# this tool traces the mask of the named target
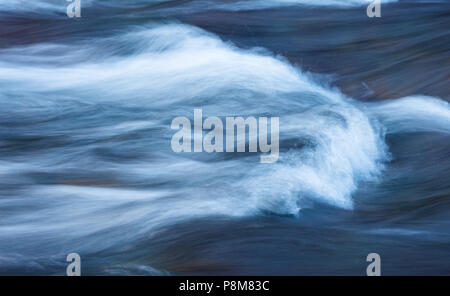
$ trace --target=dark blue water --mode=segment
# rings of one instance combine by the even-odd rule
[[[383,4],[380,19],[369,19],[366,14],[366,1],[259,1],[255,0],[227,1],[82,1],[82,18],[70,19],[65,15],[67,1],[0,1],[0,206],[0,274],[65,274],[67,254],[77,252],[82,258],[82,274],[211,275],[365,275],[367,254],[380,253],[383,275],[450,275],[450,17],[449,1],[402,1]],[[196,153],[174,153],[171,149],[171,120],[178,116],[192,117],[195,108],[202,108],[204,116],[280,116],[280,160],[273,164],[260,164],[258,154]]]

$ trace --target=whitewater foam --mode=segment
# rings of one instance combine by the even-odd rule
[[[95,61],[66,66],[42,67],[3,62],[0,66],[0,80],[10,94],[19,97],[34,97],[38,95],[44,109],[46,97],[55,100],[54,93],[65,94],[66,99],[95,103],[106,101],[155,109],[179,110],[183,105],[184,111],[200,103],[207,114],[221,116],[248,114],[249,107],[253,114],[271,113],[277,116],[281,114],[281,133],[298,140],[306,139],[312,144],[302,149],[292,148],[282,156],[283,163],[270,168],[255,167],[249,177],[242,179],[238,195],[250,195],[250,200],[243,202],[250,213],[261,209],[284,213],[295,213],[300,207],[297,202],[305,196],[346,208],[352,208],[351,195],[360,182],[371,179],[380,173],[386,155],[381,133],[350,100],[336,90],[321,87],[298,69],[290,65],[283,59],[257,50],[241,50],[204,31],[184,25],[165,25],[117,37],[119,43],[125,39],[138,41],[139,51],[118,60],[114,55]],[[14,51],[8,50],[9,61],[14,60]],[[171,118],[176,114],[168,112],[160,116]],[[64,54],[59,57],[69,60],[71,54]],[[154,125],[163,124],[164,120],[155,120]],[[129,126],[133,123],[123,124],[115,126]],[[238,162],[235,168],[245,165]],[[281,208],[273,205],[284,204]]]
[[[433,132],[450,133],[450,104],[440,99],[432,97],[431,96],[411,96],[381,103],[372,103],[368,111],[373,114],[386,126],[389,133],[410,132]]]
[[[351,210],[354,203],[352,196],[362,183],[379,180],[389,156],[383,134],[411,127],[448,131],[449,105],[434,99],[414,97],[386,103],[359,104],[334,89],[322,86],[284,59],[258,49],[242,50],[201,29],[179,24],[150,27],[115,37],[116,45],[95,56],[108,39],[96,41],[84,40],[72,44],[74,56],[78,58],[81,51],[91,51],[90,58],[85,61],[62,65],[73,56],[71,52],[54,53],[65,46],[52,45],[52,55],[60,62],[46,63],[48,45],[34,45],[33,63],[23,63],[24,47],[11,49],[0,54],[9,57],[0,63],[0,77],[2,109],[0,115],[4,119],[25,120],[30,124],[16,131],[34,139],[57,139],[56,145],[48,147],[43,143],[35,153],[14,156],[5,163],[10,169],[3,170],[4,180],[16,179],[21,185],[13,197],[11,192],[1,201],[0,207],[19,207],[26,204],[28,209],[2,218],[0,248],[6,250],[12,237],[18,238],[25,250],[34,244],[33,238],[44,233],[49,239],[48,244],[56,244],[62,236],[69,245],[94,251],[108,248],[116,243],[111,234],[131,240],[184,220],[208,216],[245,217],[266,212],[295,215],[312,201]],[[206,116],[257,116],[262,114],[280,117],[280,161],[272,165],[263,165],[244,156],[193,156],[188,154],[176,155],[170,150],[170,120],[177,116],[190,116],[193,107],[202,107]],[[76,243],[83,236],[95,236],[88,245]],[[126,54],[121,51],[125,42],[132,44]],[[102,185],[95,184],[96,177]]]

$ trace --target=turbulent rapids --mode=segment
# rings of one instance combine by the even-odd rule
[[[64,256],[75,251],[82,256],[86,274],[205,274],[214,269],[217,274],[327,274],[330,260],[342,262],[335,272],[356,275],[365,263],[353,260],[378,250],[393,264],[386,274],[413,272],[407,265],[411,256],[421,262],[416,273],[441,273],[448,266],[450,234],[450,114],[448,84],[450,43],[441,41],[450,34],[440,11],[450,9],[447,4],[415,4],[410,13],[431,16],[441,37],[427,35],[420,23],[394,37],[387,31],[373,29],[361,7],[366,1],[329,1],[313,8],[310,1],[207,1],[201,10],[199,1],[141,1],[124,4],[114,1],[86,1],[80,21],[68,20],[59,1],[36,1],[19,11],[17,1],[1,1],[0,73],[0,273],[59,274],[64,271]],[[257,153],[176,153],[171,149],[172,119],[183,116],[193,121],[193,109],[202,108],[204,117],[279,117],[279,161],[261,164]],[[318,30],[321,44],[302,30],[288,31],[297,24],[313,27],[330,20],[342,24],[345,35],[329,38],[327,29]],[[387,64],[367,66],[365,56],[377,56],[379,51]],[[395,39],[394,46],[414,52],[407,57],[402,49],[393,53],[381,39]],[[399,3],[382,7],[388,15],[406,9]],[[295,17],[294,10],[319,17]],[[408,44],[411,33],[423,39]],[[329,58],[339,49],[343,59]],[[415,67],[422,72],[404,71],[403,67]],[[242,12],[249,14],[248,24],[243,22]],[[364,40],[345,40],[352,34]],[[381,36],[363,35],[365,29]],[[357,26],[345,22],[361,23],[361,33]],[[356,47],[365,42],[365,52]],[[272,17],[274,25],[265,24]],[[410,55],[419,60],[407,61]]]

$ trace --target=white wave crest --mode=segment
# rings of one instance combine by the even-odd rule
[[[206,114],[217,116],[252,114],[268,113],[281,117],[281,132],[287,141],[298,139],[310,143],[301,149],[293,149],[281,155],[281,162],[272,167],[249,166],[250,173],[243,177],[233,176],[233,172],[242,170],[248,164],[238,161],[224,163],[223,169],[232,172],[227,178],[239,180],[236,187],[230,190],[228,180],[220,186],[220,192],[227,192],[223,198],[203,196],[208,204],[220,203],[220,214],[229,213],[245,215],[263,210],[292,214],[299,210],[302,200],[306,197],[346,208],[352,208],[351,196],[360,182],[371,180],[380,173],[383,161],[386,157],[382,134],[355,105],[338,91],[322,87],[313,81],[305,74],[285,61],[260,50],[241,50],[204,31],[184,25],[166,25],[129,34],[117,38],[119,49],[121,40],[126,40],[139,48],[133,54],[119,58],[114,54],[65,66],[58,65],[41,67],[39,62],[46,59],[34,54],[36,64],[12,63],[19,59],[12,50],[7,52],[9,62],[0,63],[0,83],[9,97],[24,98],[16,101],[5,100],[5,107],[9,105],[11,109],[27,100],[45,108],[52,108],[61,98],[94,103],[105,101],[167,110],[158,113],[160,118],[152,118],[152,125],[158,125],[170,135],[166,122],[177,115],[174,110],[191,110],[200,105]],[[190,186],[205,187],[202,183],[211,178],[220,178],[220,174],[211,176],[207,174],[193,181]],[[80,53],[75,48],[72,53],[63,53],[57,58],[69,61]],[[170,152],[165,151],[162,161],[168,161],[166,168],[174,160]],[[196,202],[208,214],[213,214],[212,210],[204,207],[202,202]],[[233,199],[234,203],[226,203],[223,199]],[[198,175],[188,169],[187,175]],[[92,52],[99,51],[92,44]],[[185,211],[193,210],[194,204]],[[177,211],[179,215],[191,216]],[[17,52],[21,54],[25,51],[21,49]],[[80,44],[81,49],[87,44]],[[52,47],[53,56],[56,50]],[[216,163],[209,166],[220,166]]]
[[[433,97],[423,96],[412,96],[381,103],[373,103],[370,107],[369,112],[375,115],[386,127],[388,133],[411,132],[433,132],[450,133],[450,104],[442,100]]]

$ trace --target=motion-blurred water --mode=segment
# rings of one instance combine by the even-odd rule
[[[365,275],[367,253],[380,253],[383,274],[450,274],[450,92],[450,3],[446,1],[384,1],[381,19],[367,18],[365,0],[312,1],[308,0],[160,1],[82,1],[82,18],[70,19],[65,15],[67,1],[0,1],[0,225],[0,274],[64,274],[67,254],[77,252],[82,256],[82,274],[164,274]],[[193,117],[193,109],[202,107],[204,116],[280,116],[280,160],[274,164],[259,164],[259,155],[236,153],[173,153],[170,147],[172,119],[178,116]]]

